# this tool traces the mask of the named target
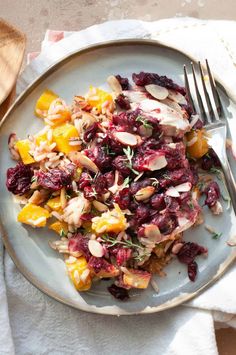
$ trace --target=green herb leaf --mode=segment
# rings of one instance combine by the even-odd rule
[[[212,235],[212,239],[216,239],[214,240],[220,239],[220,238],[222,235],[222,233],[213,233]]]
[[[151,129],[153,128],[152,124],[148,122],[148,120],[144,117],[140,115],[138,116],[137,116],[136,120],[137,122],[141,122],[145,128]]]
[[[64,230],[63,228],[60,232],[60,237],[65,237],[67,235],[65,231]]]
[[[130,178],[128,177],[124,180],[123,184],[123,188],[128,187],[130,182]]]
[[[139,175],[139,172],[134,169],[133,170],[132,163],[132,159],[134,155],[134,151],[132,150],[130,146],[127,146],[129,147],[123,149],[123,151],[127,158],[128,162],[127,161],[127,166],[134,174]]]

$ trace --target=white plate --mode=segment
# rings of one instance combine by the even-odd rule
[[[8,154],[7,140],[10,133],[14,131],[18,136],[23,138],[29,133],[33,134],[43,127],[42,121],[34,116],[34,107],[37,99],[45,88],[50,88],[70,104],[75,93],[83,95],[91,84],[107,89],[106,78],[112,74],[119,74],[130,77],[133,72],[148,71],[168,76],[183,86],[183,64],[190,64],[190,59],[177,51],[147,40],[119,41],[93,46],[78,52],[61,61],[50,69],[35,82],[22,94],[8,114],[0,130],[0,164],[1,168],[0,179],[0,213],[4,242],[8,251],[16,265],[25,277],[33,284],[45,293],[62,302],[76,308],[96,313],[115,314],[151,313],[175,306],[192,298],[212,282],[220,277],[236,256],[236,250],[228,246],[226,242],[235,230],[236,221],[233,211],[229,210],[219,217],[212,216],[208,209],[204,207],[205,217],[207,223],[223,234],[220,240],[213,240],[211,236],[202,225],[185,233],[185,239],[199,243],[209,249],[208,258],[198,257],[199,272],[196,281],[192,282],[188,279],[186,266],[175,260],[165,269],[167,276],[163,278],[155,277],[161,291],[157,294],[150,286],[147,290],[141,291],[136,290],[131,292],[131,299],[126,302],[117,301],[107,291],[108,281],[102,281],[94,284],[90,291],[82,293],[77,292],[68,278],[63,260],[58,254],[48,246],[48,241],[56,239],[54,233],[44,229],[34,229],[15,222],[20,207],[13,203],[12,196],[5,187],[5,177],[7,168],[15,165]],[[231,117],[236,115],[236,104],[227,99],[222,92],[222,99]],[[230,125],[236,125],[232,119]]]

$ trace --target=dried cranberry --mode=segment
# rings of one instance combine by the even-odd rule
[[[129,208],[129,204],[130,204],[131,197],[130,193],[129,188],[125,188],[118,192],[118,193],[114,198],[114,200],[117,204],[118,202],[119,207],[124,210]]]
[[[151,205],[156,211],[160,211],[164,209],[165,207],[164,194],[156,194],[152,196],[150,201]]]
[[[122,88],[122,90],[128,90],[129,88],[129,82],[128,78],[121,77],[120,75],[117,75],[115,76],[116,78],[119,82]]]
[[[137,120],[137,119],[140,114],[140,110],[139,109],[135,109],[137,110],[131,111],[121,112],[115,115],[113,115],[113,122],[117,130],[117,126],[119,126],[120,129],[124,131],[131,132],[136,132],[138,127],[142,124]]]
[[[89,267],[93,269],[95,273],[98,273],[103,270],[103,271],[110,272],[114,269],[114,266],[108,262],[103,258],[99,258],[94,256],[91,256],[88,263]]]
[[[145,223],[150,216],[150,206],[143,204],[138,204],[138,205],[135,212],[135,219],[136,219],[138,224]]]
[[[169,196],[165,196],[165,202],[167,210],[171,213],[173,213],[177,212],[180,208],[180,206],[178,202],[175,198]]]
[[[80,233],[78,233],[72,236],[69,240],[68,247],[69,251],[74,252],[82,252],[86,259],[88,261],[91,256],[91,255],[88,248],[88,238],[87,238]]]
[[[178,170],[168,171],[167,171],[163,174],[161,176],[159,180],[160,186],[163,188],[173,185],[175,186],[181,184],[185,182],[189,182],[193,184],[194,182],[194,177],[192,171],[189,169],[176,169]]]
[[[207,253],[207,249],[202,246],[201,246],[196,243],[190,242],[186,242],[182,247],[178,253],[177,256],[180,262],[187,264],[191,264],[194,260],[196,256]]]
[[[18,163],[14,168],[10,168],[7,170],[7,174],[6,185],[8,190],[14,194],[17,194],[22,195],[29,191],[30,190],[31,180],[33,175],[33,171],[29,166],[25,165],[22,163]]]
[[[209,170],[215,166],[216,167],[221,167],[220,162],[217,155],[216,154],[213,149],[209,149],[208,153],[202,157],[201,161],[201,165],[202,169],[207,170]]]
[[[198,268],[198,266],[196,262],[194,260],[192,263],[188,264],[188,275],[190,280],[194,282],[197,274]]]
[[[96,198],[96,192],[94,186],[85,186],[83,190],[84,197],[88,200],[91,201]]]
[[[163,87],[174,90],[180,93],[185,96],[186,93],[185,88],[180,86],[173,82],[173,80],[165,76],[159,76],[158,74],[154,73],[140,72],[139,74],[133,73],[132,78],[136,85],[141,86],[145,86],[149,84],[156,84]]]
[[[114,174],[111,170],[111,172],[108,172],[103,175],[106,179],[107,183],[107,187],[109,188],[109,187],[113,186],[114,182]]]
[[[110,153],[111,151],[113,155],[122,154],[123,152],[123,150],[124,146],[119,142],[112,137],[110,137],[109,142],[109,147]]]
[[[128,110],[132,107],[131,106],[130,103],[128,99],[125,95],[121,94],[115,99],[115,101],[121,109]]]
[[[191,164],[190,165],[190,169],[192,173],[192,179],[191,183],[193,186],[197,185],[199,179],[197,167]]]
[[[137,150],[138,152],[139,153],[144,154],[150,151],[152,152],[154,149],[154,151],[160,148],[160,142],[157,140],[153,138],[149,138],[145,140],[142,145],[139,146]]]
[[[90,186],[92,181],[92,180],[91,176],[87,173],[86,172],[82,172],[82,173],[79,180],[78,185],[79,185],[79,189],[83,190],[86,186]]]
[[[112,284],[112,285],[108,287],[108,290],[112,295],[113,296],[117,299],[124,301],[128,300],[129,299],[129,295],[127,290],[123,288],[119,287],[114,284]]]
[[[55,191],[59,190],[64,187],[70,188],[71,186],[72,176],[74,172],[74,170],[68,169],[70,170],[56,168],[46,172],[41,170],[36,174],[37,178],[37,184],[41,186],[52,190]]]
[[[160,214],[159,214],[152,219],[151,222],[152,224],[156,224],[160,230],[161,233],[165,235],[167,235],[171,233],[176,227],[177,225],[176,220],[174,216],[171,216],[171,214],[167,212],[168,213]]]
[[[188,162],[187,158],[186,160],[185,148],[184,144],[181,142],[179,143],[175,143],[175,147],[173,148],[172,148],[168,145],[164,145],[161,150],[164,152],[167,162],[167,168],[171,170],[176,169],[183,168],[187,168],[189,163]]]
[[[129,167],[128,166],[128,161],[126,156],[117,156],[113,161],[112,163],[113,167],[117,170],[122,174],[125,176],[131,175],[130,174],[131,172]]]
[[[98,128],[98,123],[96,122],[92,124],[85,132],[83,136],[84,141],[88,143],[89,142],[95,138]]]
[[[105,175],[101,175],[97,176],[94,182],[94,186],[95,190],[98,194],[103,194],[107,192],[107,180]]]
[[[206,195],[205,205],[206,205],[209,207],[211,207],[215,205],[217,201],[220,197],[220,189],[218,183],[214,181],[213,181],[209,183],[204,190],[204,192]]]
[[[112,247],[114,248],[110,248],[109,251],[110,255],[114,256],[116,258],[116,262],[118,266],[120,266],[125,265],[127,261],[131,258],[132,254],[132,249],[128,248],[118,247]]]
[[[95,163],[98,167],[102,171],[107,169],[110,168],[112,160],[112,158],[107,154],[106,153],[102,147],[98,146],[96,150],[96,155],[94,161]]]

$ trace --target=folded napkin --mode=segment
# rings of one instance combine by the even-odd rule
[[[0,262],[2,266],[0,270],[0,354],[7,354],[84,354],[131,354],[196,355],[202,354],[213,355],[218,354],[215,339],[215,326],[221,326],[230,325],[236,328],[236,300],[232,287],[235,283],[236,269],[235,265],[215,284],[195,299],[182,306],[156,314],[136,316],[125,316],[119,317],[90,314],[67,307],[46,296],[29,283],[18,271],[9,256],[0,243]],[[93,26],[79,32],[47,31],[40,54],[35,53],[28,56],[32,61],[26,68],[18,82],[17,89],[17,95],[31,82],[49,66],[67,54],[87,45],[111,39],[130,38],[152,38],[183,51],[187,54],[203,60],[207,57],[214,72],[224,83],[225,88],[234,92],[236,98],[236,79],[234,63],[236,65],[236,44],[234,38],[236,31],[236,22],[224,21],[204,21],[191,18],[176,18],[151,22],[147,22],[132,20],[113,21]]]

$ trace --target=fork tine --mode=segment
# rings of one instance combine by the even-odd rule
[[[185,85],[187,96],[189,100],[189,102],[194,114],[196,114],[196,111],[193,99],[192,98],[191,92],[190,90],[188,76],[186,67],[185,63],[183,67],[184,71],[184,75]]]
[[[211,122],[210,118],[207,117],[203,104],[200,93],[198,87],[196,77],[194,66],[192,62],[191,63],[191,64],[193,76],[195,88],[197,99],[200,111],[200,113],[204,121],[204,123],[211,123]]]
[[[213,96],[217,110],[219,117],[224,117],[223,109],[219,94],[216,87],[215,82],[210,69],[207,58],[206,60],[205,59],[206,63],[207,71],[209,76],[210,84]]]
[[[211,102],[206,86],[203,73],[202,67],[200,62],[199,60],[198,65],[200,74],[203,88],[205,96],[208,109],[210,117],[214,120],[220,119],[215,115],[214,110],[212,106]]]

